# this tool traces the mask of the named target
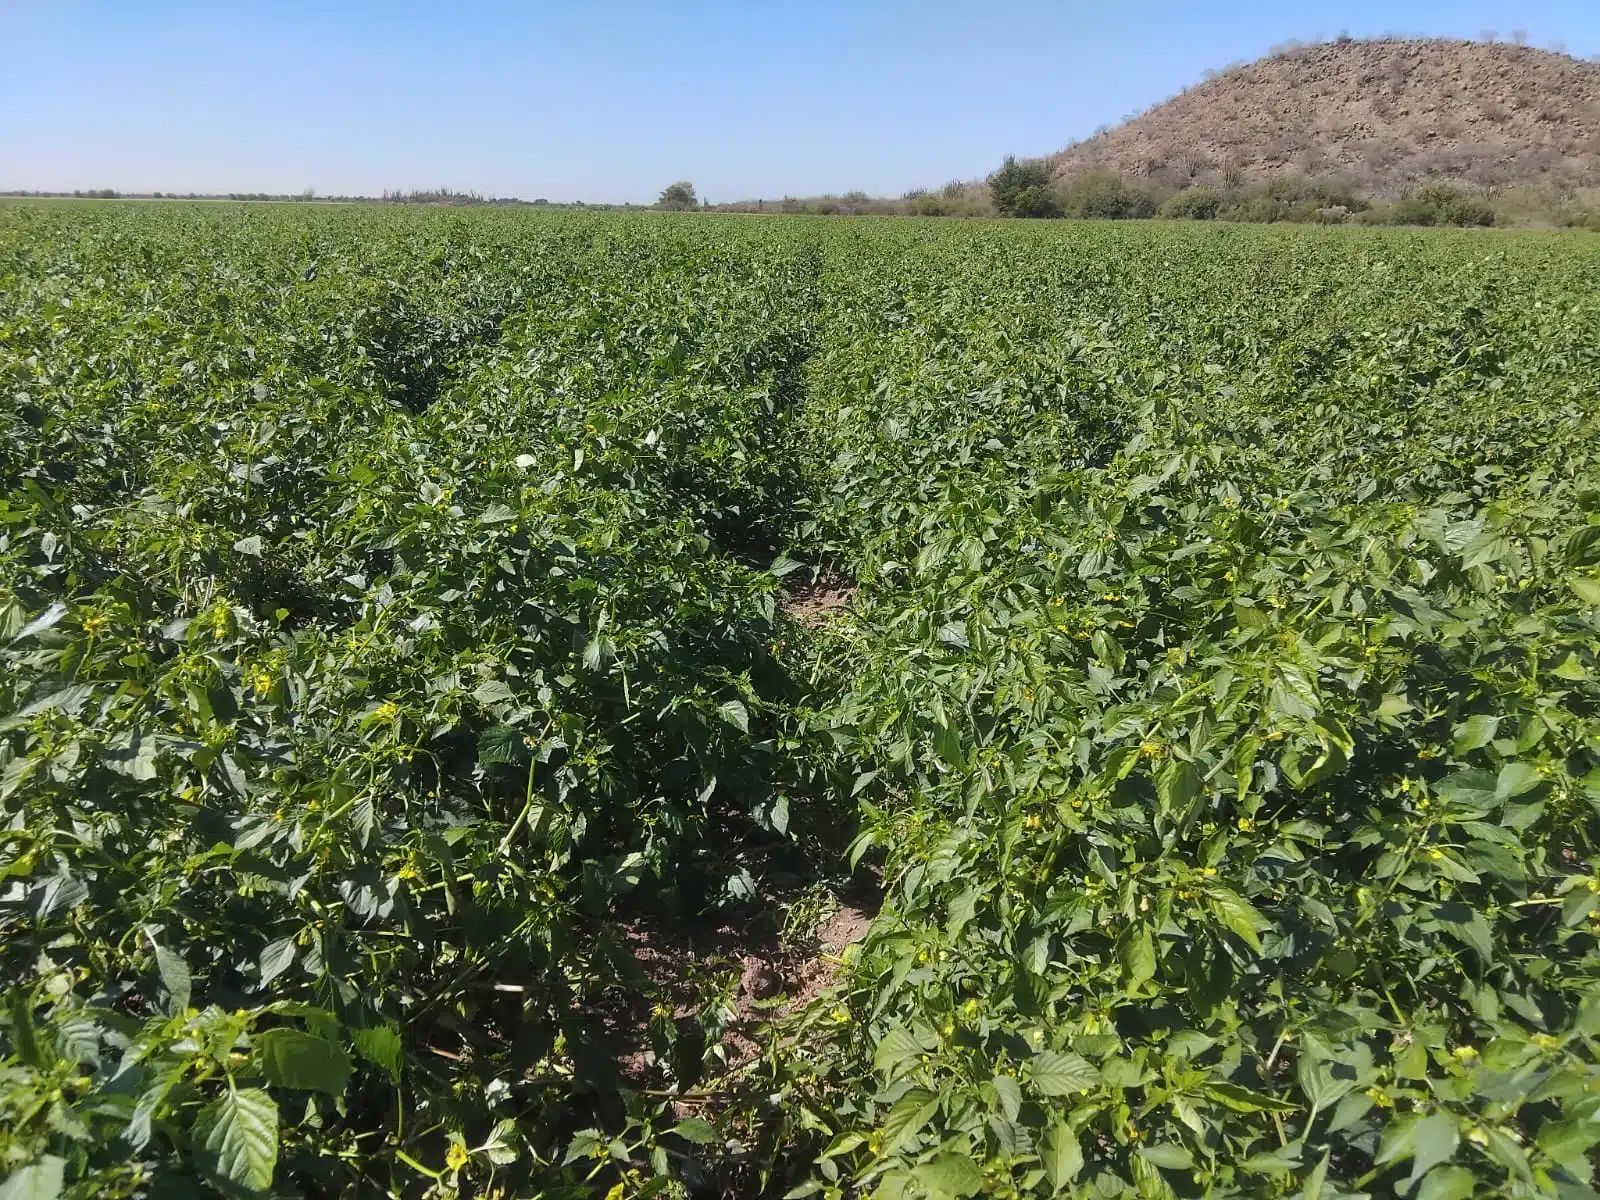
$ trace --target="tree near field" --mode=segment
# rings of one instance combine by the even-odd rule
[[[694,185],[689,181],[678,181],[667,186],[660,195],[657,202],[659,208],[677,211],[688,211],[699,207]]]
[[[1017,194],[1013,203],[1012,215],[1025,218],[1058,218],[1064,215],[1063,205],[1058,197],[1047,187],[1035,185],[1025,188]]]
[[[1042,161],[1020,162],[1014,156],[1007,156],[1000,168],[988,177],[987,182],[996,211],[1003,215],[1020,216],[1060,216],[1059,207],[1051,212],[1048,169]]]

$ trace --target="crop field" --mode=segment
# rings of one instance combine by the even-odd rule
[[[889,222],[323,207],[14,203],[0,217],[0,1198],[135,1196],[970,1197],[1593,1196],[1600,1138],[1600,240],[1574,235],[1086,223]]]

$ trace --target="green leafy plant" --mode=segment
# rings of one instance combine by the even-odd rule
[[[11,1195],[140,1195],[189,1187],[231,1194],[868,1195],[1587,1195],[1600,1138],[1600,538],[1593,251],[1581,235],[1474,236],[1448,231],[994,223],[864,223],[411,209],[12,205],[0,213],[0,1188]],[[807,980],[805,1002],[741,996],[737,968],[663,962],[650,933],[785,927]],[[810,941],[853,869],[882,906],[862,940],[820,953]],[[807,612],[804,566],[838,582],[849,603]]]

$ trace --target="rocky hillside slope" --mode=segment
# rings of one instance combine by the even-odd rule
[[[1049,157],[1053,177],[1105,170],[1177,188],[1193,184],[1235,186],[1266,182],[1282,175],[1341,178],[1370,197],[1398,196],[1421,182],[1446,181],[1494,193],[1521,186],[1570,195],[1600,188],[1600,64],[1522,45],[1444,40],[1344,40],[1295,48],[1218,74],[1129,121]]]

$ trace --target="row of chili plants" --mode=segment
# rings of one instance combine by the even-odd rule
[[[458,1186],[587,1191],[671,1174],[669,1161],[709,1136],[662,1099],[701,1076],[725,1015],[712,988],[702,1012],[633,1030],[645,1071],[625,1072],[620,1049],[655,996],[630,947],[623,907],[683,915],[750,900],[763,883],[752,849],[804,833],[809,768],[783,751],[782,716],[803,694],[783,663],[777,576],[755,558],[788,496],[785,434],[817,300],[813,251],[798,240],[660,223],[534,222],[377,211],[16,206],[0,216],[0,656],[0,974],[8,988],[0,1032],[0,1170],[23,1195],[141,1195],[196,1185],[236,1194],[452,1193]]]
[[[882,866],[887,902],[869,937],[851,952],[840,991],[795,1023],[802,1054],[775,1055],[761,1085],[781,1090],[787,1135],[812,1156],[792,1195],[967,1196],[1592,1195],[1600,1115],[1600,465],[1596,456],[1600,251],[1591,240],[1086,227],[1041,232],[923,226],[837,234],[808,408],[810,534],[863,581],[856,608],[829,631],[841,694],[815,721],[860,768],[858,858]]]

